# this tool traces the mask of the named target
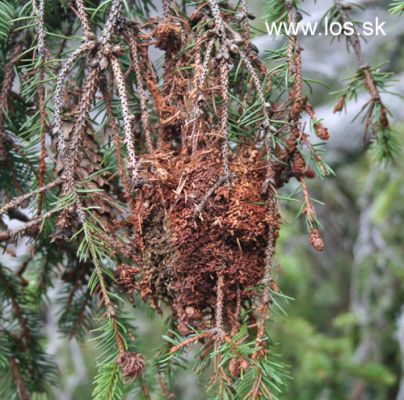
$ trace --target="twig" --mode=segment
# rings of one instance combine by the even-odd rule
[[[138,162],[136,156],[133,136],[132,133],[132,125],[133,117],[129,111],[129,106],[127,94],[124,79],[118,60],[115,56],[111,56],[111,62],[112,68],[120,99],[123,117],[124,125],[124,129],[125,141],[127,148],[128,152],[129,164],[128,169],[130,172],[133,185],[138,178]]]
[[[111,93],[109,92],[107,88],[102,86],[100,88],[104,98],[108,120],[109,125],[110,127],[115,148],[115,152],[120,173],[120,178],[122,182],[127,200],[130,201],[131,197],[131,193],[130,189],[127,175],[124,166],[121,153],[121,141],[119,135],[119,128],[116,119],[113,114],[112,107]]]
[[[197,335],[191,337],[187,339],[183,342],[177,345],[172,347],[170,350],[170,354],[174,353],[187,346],[204,338],[210,337],[214,334],[211,332],[204,332]]]
[[[7,240],[14,239],[20,235],[26,232],[30,229],[40,224],[46,219],[54,214],[59,211],[57,210],[51,210],[34,219],[18,228],[6,230],[7,231],[0,232],[0,242],[6,241]]]
[[[364,73],[364,83],[371,97],[373,104],[380,104],[380,122],[383,129],[387,129],[389,127],[389,123],[386,110],[381,99],[380,93],[370,67],[367,63],[363,52],[359,36],[356,33],[352,35],[346,35],[346,40],[353,50],[356,56],[360,70]],[[342,4],[340,0],[334,0],[334,4],[340,15],[344,23],[350,23],[352,22],[347,11]],[[371,119],[374,107],[369,114],[367,124],[367,128],[371,123]]]
[[[216,343],[220,343],[223,331],[223,318],[224,298],[224,294],[223,290],[224,286],[224,276],[221,270],[218,274],[216,286],[216,296],[215,319],[215,326],[217,333],[217,338]]]
[[[5,65],[4,76],[1,87],[0,94],[0,159],[7,160],[8,158],[7,150],[5,146],[6,139],[6,135],[4,127],[5,119],[6,115],[8,111],[9,99],[9,94],[11,90],[14,79],[14,66],[19,57],[22,50],[22,44],[18,43],[14,48],[9,60]]]
[[[46,156],[46,132],[47,128],[46,117],[46,91],[44,82],[45,78],[45,73],[43,64],[46,59],[45,37],[44,20],[44,4],[45,0],[40,0],[37,16],[37,24],[38,40],[37,51],[40,64],[39,68],[40,68],[39,78],[40,84],[38,90],[38,99],[40,123],[41,130],[40,135],[41,150],[40,152],[38,170],[38,188],[44,187],[46,168],[46,164],[45,160]],[[38,198],[37,214],[40,215],[42,211],[43,192],[40,192]]]
[[[147,148],[149,152],[152,152],[154,148],[151,138],[150,125],[150,119],[149,114],[147,108],[147,97],[143,86],[142,77],[139,64],[139,56],[136,43],[133,35],[129,34],[130,35],[126,35],[130,48],[132,61],[133,65],[132,67],[135,73],[136,84],[139,94],[141,114],[142,123],[145,135]]]
[[[229,180],[231,176],[229,175],[227,176],[222,176],[216,181],[205,195],[197,206],[194,214],[195,218],[199,216],[202,212],[208,200],[219,187]]]
[[[19,400],[29,400],[29,398],[25,384],[24,380],[21,374],[15,359],[14,357],[9,357],[9,362],[11,371],[16,383],[18,396],[19,396]]]
[[[63,192],[68,193],[72,191],[75,185],[75,181],[76,165],[79,158],[78,156],[81,150],[80,145],[83,130],[85,129],[88,122],[88,116],[94,99],[98,81],[100,74],[99,68],[92,68],[87,75],[80,101],[78,107],[78,112],[69,143],[68,154],[64,156],[62,153],[62,160],[66,172],[66,186]]]
[[[21,335],[24,340],[30,345],[33,341],[33,337],[29,328],[29,325],[27,320],[23,314],[23,312],[15,296],[14,290],[10,287],[10,283],[5,275],[1,266],[0,267],[0,281],[5,292],[5,293],[10,301],[14,314],[21,328]]]
[[[54,133],[58,140],[58,153],[63,160],[65,157],[65,139],[62,133],[62,116],[61,118],[63,103],[62,96],[62,92],[64,85],[64,81],[72,68],[77,59],[82,55],[91,49],[95,47],[96,43],[93,41],[86,41],[73,52],[65,62],[59,73],[56,84],[55,88],[54,99]]]
[[[110,42],[111,38],[115,31],[118,22],[121,16],[122,10],[122,0],[113,0],[108,17],[101,35],[100,42],[103,46]]]
[[[9,210],[18,206],[26,200],[35,195],[43,192],[53,188],[63,183],[65,179],[61,178],[57,178],[56,180],[31,192],[23,195],[12,200],[1,208],[0,209],[0,216]]]
[[[227,177],[230,175],[229,164],[229,154],[228,131],[228,95],[229,73],[229,67],[227,62],[223,58],[220,66],[221,92],[222,102],[220,131],[223,137],[222,149],[223,169],[224,176]]]
[[[92,32],[87,16],[84,5],[83,0],[75,0],[78,16],[80,20],[83,29],[84,35],[85,36],[87,40],[93,39],[94,38],[94,34]]]

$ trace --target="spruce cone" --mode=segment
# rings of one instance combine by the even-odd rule
[[[314,126],[315,130],[315,131],[318,138],[325,141],[329,140],[330,135],[329,134],[328,129],[321,124],[318,124]]]
[[[345,106],[345,96],[344,96],[340,98],[335,107],[333,112],[336,113],[341,112]]]
[[[313,248],[318,251],[321,252],[324,250],[324,242],[320,233],[319,230],[315,229],[313,229],[310,233],[310,243]]]
[[[125,352],[123,356],[120,357],[118,361],[123,377],[128,378],[135,379],[144,372],[145,364],[144,356],[139,353],[131,352]]]

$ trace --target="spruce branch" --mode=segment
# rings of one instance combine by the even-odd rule
[[[82,149],[80,147],[83,132],[86,128],[88,123],[88,118],[94,99],[100,76],[100,68],[94,67],[89,72],[85,82],[79,105],[78,106],[77,117],[71,134],[72,136],[69,145],[68,154],[61,153],[60,156],[64,165],[66,177],[66,181],[64,191],[66,193],[73,191],[75,187],[76,177],[76,166]]]
[[[133,203],[131,200],[131,191],[121,152],[121,140],[119,136],[119,127],[115,117],[114,117],[112,109],[112,88],[110,92],[103,84],[100,88],[103,95],[105,103],[106,111],[114,143],[116,156],[119,170],[120,174],[119,175],[122,182],[127,200],[130,201],[131,206],[133,209]]]
[[[192,336],[180,343],[170,348],[170,354],[175,353],[184,348],[184,347],[188,347],[189,345],[201,340],[205,338],[211,337],[213,334],[212,332],[202,332],[202,333]]]
[[[75,62],[84,54],[95,47],[96,45],[95,41],[86,41],[72,52],[69,57],[64,63],[62,67],[59,72],[55,87],[54,94],[54,127],[53,134],[57,137],[58,141],[58,153],[63,160],[65,157],[65,139],[62,132],[62,121],[63,95],[64,82],[67,76],[73,67]]]
[[[122,14],[122,0],[112,0],[112,2],[108,17],[103,29],[99,40],[102,46],[104,46],[110,42],[112,37],[116,30],[117,26],[120,21]]]
[[[5,293],[8,299],[11,303],[14,314],[19,323],[20,327],[21,327],[22,339],[26,341],[26,344],[32,344],[33,340],[33,335],[30,330],[28,322],[20,305],[17,299],[16,293],[9,281],[3,270],[3,266],[0,266],[0,281],[2,289]]]
[[[29,398],[25,383],[16,361],[15,357],[10,357],[9,359],[9,363],[13,377],[14,377],[16,383],[19,400],[29,400]]]
[[[128,34],[130,35],[126,35],[126,39],[129,44],[131,55],[132,63],[132,67],[135,74],[137,90],[139,94],[141,113],[141,118],[145,136],[146,140],[147,150],[152,153],[154,148],[151,137],[150,122],[150,118],[149,113],[147,107],[147,96],[143,84],[142,80],[142,76],[139,63],[139,56],[137,48],[137,44],[134,38],[134,35]]]
[[[202,68],[202,72],[200,76],[199,83],[201,90],[203,90],[205,83],[207,77],[209,72],[209,64],[211,59],[214,46],[216,39],[217,38],[213,37],[207,43]]]
[[[129,104],[127,95],[125,82],[118,59],[112,55],[111,60],[112,68],[120,99],[122,110],[124,126],[124,130],[125,142],[127,148],[128,154],[128,169],[130,173],[132,187],[136,187],[137,182],[139,178],[138,173],[138,163],[135,150],[133,134],[132,133],[132,123],[134,118],[129,109]]]
[[[229,157],[228,118],[228,109],[229,105],[228,102],[229,98],[228,95],[229,73],[229,67],[226,61],[223,59],[220,66],[220,82],[221,86],[222,106],[221,117],[220,132],[223,137],[222,151],[223,167],[223,173],[224,177],[230,177],[229,162]]]
[[[359,36],[356,30],[353,35],[346,35],[346,39],[349,47],[352,48],[357,59],[359,69],[357,75],[342,95],[334,111],[339,113],[345,105],[345,99],[350,94],[352,98],[355,93],[356,79],[362,80],[364,86],[370,95],[370,99],[368,103],[364,105],[363,110],[367,109],[365,119],[365,135],[371,129],[373,139],[382,147],[390,147],[382,139],[389,137],[394,140],[390,132],[390,125],[386,108],[381,98],[380,89],[385,86],[385,79],[380,79],[377,73],[367,62],[363,53],[362,47]],[[340,18],[343,23],[353,23],[348,11],[341,0],[334,0],[335,9],[337,18]],[[387,150],[386,154],[388,157],[389,153]]]
[[[54,181],[31,192],[23,195],[19,197],[13,199],[5,205],[4,206],[0,208],[0,215],[1,215],[7,212],[12,209],[16,208],[27,200],[36,195],[56,187],[60,185],[64,182],[64,178],[58,178],[54,180]]]
[[[8,136],[5,131],[5,127],[4,126],[6,118],[8,112],[9,104],[10,93],[14,79],[14,67],[19,58],[23,48],[22,44],[18,43],[14,48],[7,63],[5,67],[4,75],[0,91],[0,160],[9,160],[8,151],[6,145],[8,140]]]
[[[240,0],[240,3],[239,12],[236,16],[237,20],[241,21],[241,22],[243,29],[243,36],[245,40],[249,40],[250,36],[250,29],[248,21],[249,16],[248,15],[248,10],[246,0]]]
[[[86,41],[89,41],[94,39],[94,34],[91,29],[85,9],[84,5],[83,0],[75,0],[76,7],[77,9],[77,13],[81,23]]]
[[[25,234],[31,235],[32,233],[36,234],[38,226],[53,215],[59,211],[57,210],[51,210],[45,213],[40,216],[31,220],[25,224],[17,228],[13,229],[9,229],[5,231],[0,232],[0,243],[6,241],[12,241]]]
[[[35,10],[37,15],[36,21],[37,23],[37,36],[38,38],[37,53],[39,65],[39,76],[40,84],[38,88],[38,101],[40,121],[40,126],[41,132],[40,137],[41,149],[39,158],[38,173],[38,188],[43,187],[45,182],[46,164],[45,159],[47,154],[46,147],[46,132],[47,128],[46,113],[46,91],[44,82],[45,80],[45,72],[44,63],[46,63],[46,48],[45,39],[44,14],[45,0],[40,0],[39,7]],[[39,216],[42,212],[43,192],[39,192],[37,212]]]

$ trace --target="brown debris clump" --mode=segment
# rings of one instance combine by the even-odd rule
[[[162,50],[168,50],[176,52],[176,51],[180,50],[183,41],[182,34],[182,30],[180,24],[169,21],[164,21],[159,23],[154,32],[154,34],[158,41],[156,46]]]
[[[261,194],[261,189],[266,176],[267,167],[263,152],[250,149],[241,149],[230,161],[231,180],[218,187],[214,193],[207,199],[201,212],[197,213],[198,206],[221,176],[222,164],[220,153],[217,149],[202,149],[193,156],[180,155],[169,157],[156,154],[154,162],[160,166],[146,176],[147,181],[160,181],[158,186],[144,192],[143,209],[140,213],[145,216],[141,225],[146,250],[143,254],[144,267],[142,285],[142,296],[153,298],[156,305],[159,300],[166,301],[172,308],[180,331],[183,335],[190,333],[189,326],[200,329],[211,328],[214,320],[216,296],[215,289],[218,275],[223,274],[225,283],[224,296],[228,311],[236,308],[238,289],[242,303],[251,299],[252,291],[264,276],[263,265],[270,226],[277,231],[280,223],[278,215],[268,215],[266,203]],[[150,204],[154,204],[154,210],[150,210]],[[231,321],[230,315],[225,319]]]

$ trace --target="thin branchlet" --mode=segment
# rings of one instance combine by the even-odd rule
[[[77,13],[81,23],[84,35],[87,40],[90,40],[94,38],[94,35],[91,29],[85,9],[84,5],[83,0],[75,0],[76,7],[77,9]]]
[[[248,10],[246,0],[240,0],[239,12],[240,13],[236,15],[241,22],[243,29],[243,36],[245,40],[249,40],[250,34],[250,29],[248,21]]]
[[[0,242],[9,241],[13,241],[19,237],[25,235],[23,234],[32,235],[30,234],[36,235],[37,233],[36,229],[39,225],[43,223],[43,221],[47,219],[58,212],[58,210],[51,210],[34,219],[19,227],[14,229],[9,229],[5,231],[0,232]]]
[[[199,217],[200,216],[208,201],[210,197],[214,194],[216,190],[226,182],[229,180],[229,176],[223,175],[217,180],[203,197],[202,199],[197,206],[194,213],[195,217]]]
[[[115,117],[114,117],[112,109],[112,90],[110,91],[105,87],[101,84],[101,91],[103,95],[105,103],[107,116],[113,139],[115,148],[115,152],[120,173],[120,178],[122,182],[125,192],[125,196],[129,201],[132,206],[131,196],[131,192],[129,183],[127,175],[121,153],[121,140],[119,136],[119,127]]]
[[[45,0],[40,0],[37,12],[37,33],[38,37],[37,54],[38,60],[40,64],[39,67],[40,70],[39,75],[40,84],[38,90],[38,96],[39,116],[41,132],[41,149],[39,158],[38,173],[38,187],[41,188],[45,184],[46,163],[45,159],[47,154],[46,147],[47,116],[46,109],[46,90],[44,80],[45,82],[45,69],[43,64],[46,60],[45,33],[44,24],[44,6]],[[39,192],[37,212],[39,216],[42,212],[43,192]]]
[[[221,36],[225,34],[225,29],[224,22],[221,15],[220,7],[216,0],[208,0],[208,3],[214,18],[218,36]]]
[[[135,71],[136,84],[139,95],[141,112],[141,118],[148,151],[152,152],[154,148],[151,137],[150,122],[150,118],[147,106],[148,99],[144,88],[142,80],[142,76],[139,63],[139,56],[136,42],[133,35],[127,35],[127,39],[129,44],[132,58],[133,67],[134,73]]]
[[[133,115],[129,112],[129,105],[124,78],[121,69],[118,59],[115,57],[111,57],[111,63],[114,76],[119,95],[122,111],[124,127],[124,131],[125,143],[127,148],[128,154],[128,168],[131,178],[133,185],[138,179],[138,162],[136,156],[133,134],[132,133],[132,124],[134,119]]]
[[[21,43],[18,43],[14,48],[10,56],[9,60],[6,64],[2,83],[0,93],[0,160],[7,160],[8,156],[6,147],[5,145],[8,138],[4,126],[9,106],[9,95],[13,84],[14,78],[14,67],[22,51],[23,47]]]
[[[369,126],[374,126],[372,119],[376,104],[380,106],[379,114],[379,120],[381,128],[385,130],[389,128],[389,122],[386,110],[381,99],[380,91],[377,84],[371,68],[367,62],[364,55],[360,39],[360,35],[356,32],[352,35],[346,35],[346,39],[348,44],[353,50],[357,59],[359,68],[362,72],[364,77],[364,84],[371,98],[370,110],[366,122],[366,133]],[[347,10],[342,4],[341,0],[334,0],[335,7],[339,14],[344,24],[348,23],[352,24],[352,21]],[[341,111],[342,107],[338,106],[335,111]],[[342,98],[342,105],[346,98]]]
[[[57,179],[50,183],[44,186],[40,187],[29,193],[23,195],[19,197],[13,199],[5,205],[4,206],[0,208],[0,215],[4,214],[5,213],[9,210],[17,207],[27,200],[36,195],[44,192],[60,185],[64,182],[62,178],[57,178]]]
[[[199,83],[202,90],[209,72],[209,64],[211,59],[212,53],[216,39],[217,38],[211,38],[208,43],[206,47],[204,61],[203,59],[202,72],[200,77],[200,81]]]
[[[229,149],[228,126],[228,108],[229,106],[228,102],[229,68],[227,62],[223,59],[220,66],[220,80],[221,88],[222,104],[221,117],[220,132],[223,137],[222,151],[223,165],[223,173],[225,177],[230,177],[229,162]]]
[[[43,60],[45,56],[45,50],[46,52],[45,43],[45,37],[44,18],[44,14],[45,0],[39,0],[39,6],[37,10],[37,16],[36,20],[37,24],[37,52],[38,58]]]
[[[69,193],[74,189],[76,180],[76,166],[81,152],[80,145],[83,131],[87,128],[88,118],[98,85],[98,81],[100,76],[100,72],[99,68],[91,68],[86,79],[78,108],[77,115],[73,129],[71,133],[71,137],[69,141],[68,153],[66,155],[62,153],[60,156],[64,164],[64,168],[66,179],[66,183],[64,188],[65,193]]]
[[[72,52],[61,68],[56,82],[54,93],[54,127],[53,132],[56,137],[58,141],[58,153],[62,159],[65,157],[65,139],[62,133],[62,120],[63,98],[63,94],[64,82],[67,76],[73,67],[75,62],[84,54],[91,49],[95,47],[95,42],[91,41],[87,41]]]
[[[122,0],[113,0],[111,6],[107,20],[105,24],[99,40],[101,45],[105,46],[106,44],[110,42],[113,35],[121,18],[122,14],[122,6],[123,8]]]
[[[15,357],[9,357],[9,363],[12,375],[13,375],[16,385],[17,391],[19,398],[19,400],[29,400],[29,397],[27,389],[25,383],[24,379],[18,365]]]

